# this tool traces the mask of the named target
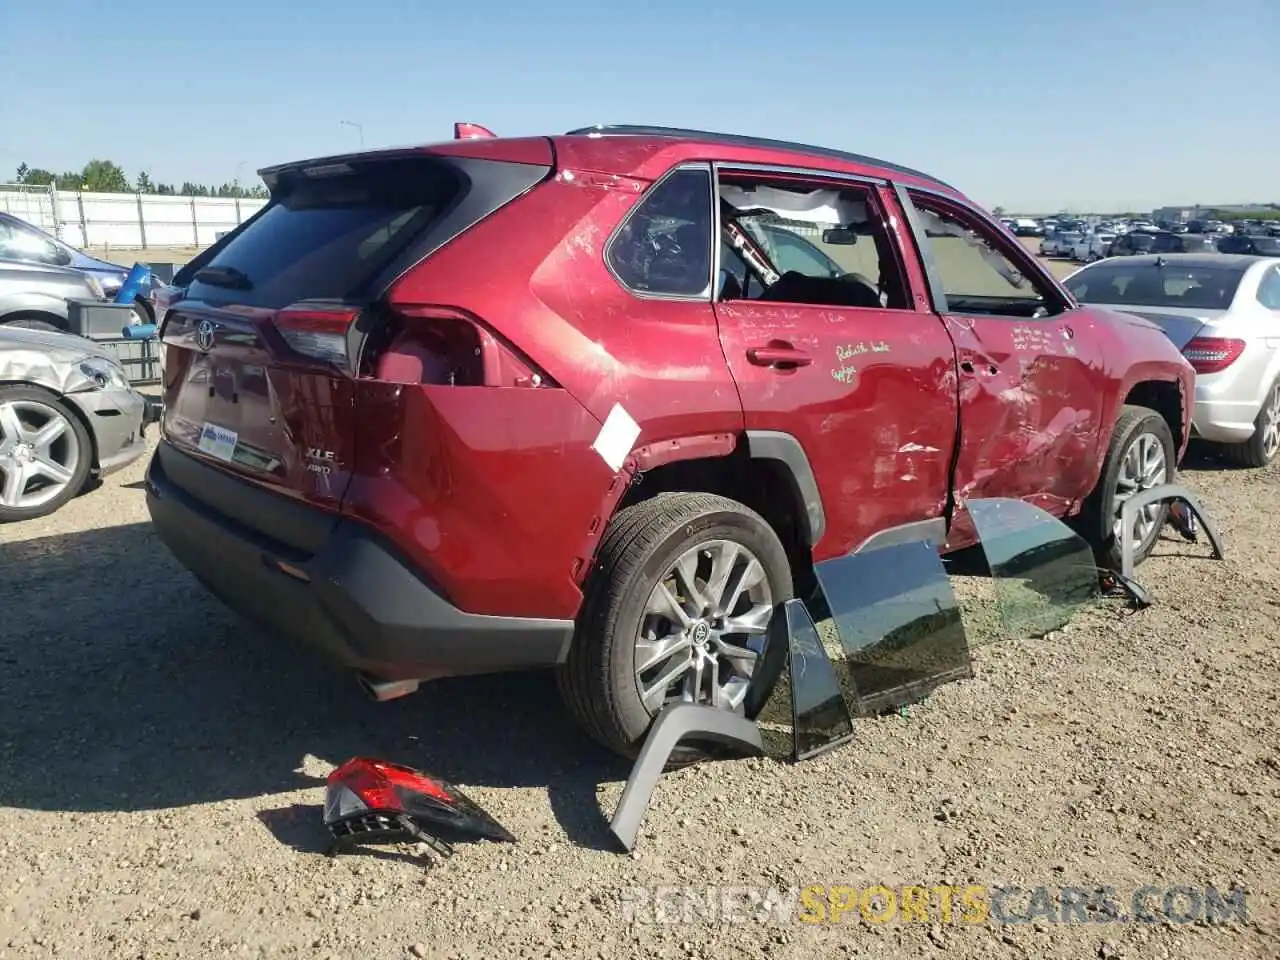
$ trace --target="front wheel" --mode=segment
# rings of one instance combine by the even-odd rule
[[[83,488],[92,468],[93,450],[88,432],[77,416],[59,399],[40,388],[23,385],[0,386],[0,522],[20,521],[48,515],[61,507]]]
[[[635,757],[656,714],[671,701],[702,703],[733,712],[746,712],[746,703],[764,704],[775,675],[761,660],[768,624],[776,607],[792,596],[791,570],[783,544],[762,517],[740,503],[720,496],[698,493],[664,493],[620,511],[606,530],[567,662],[557,672],[561,694],[576,720],[591,737],[622,756]],[[697,758],[693,751],[677,750],[676,763]]]
[[[1125,405],[1115,425],[1096,488],[1085,503],[1079,518],[1081,533],[1094,549],[1100,565],[1110,569],[1120,569],[1123,538],[1127,537],[1132,544],[1134,564],[1140,563],[1152,550],[1168,518],[1168,503],[1152,504],[1140,509],[1131,529],[1123,529],[1121,513],[1124,502],[1138,492],[1174,482],[1176,449],[1169,425],[1159,413],[1146,407]]]

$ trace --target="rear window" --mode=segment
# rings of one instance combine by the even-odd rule
[[[1227,309],[1233,299],[1242,274],[1237,270],[1216,267],[1143,264],[1130,265],[1120,261],[1106,261],[1099,265],[1088,267],[1066,280],[1065,284],[1078,301],[1085,303],[1217,309]]]
[[[373,280],[428,227],[440,219],[469,187],[468,180],[453,166],[431,158],[413,158],[313,167],[314,176],[301,171],[283,174],[271,202],[261,215],[200,268],[228,268],[248,279],[238,288],[192,280],[190,296],[215,302],[226,301],[275,308],[303,299],[359,299]]]

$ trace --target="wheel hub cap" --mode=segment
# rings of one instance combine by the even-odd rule
[[[1168,480],[1168,465],[1164,446],[1158,437],[1149,433],[1142,433],[1133,439],[1122,460],[1116,483],[1114,499],[1116,513],[1113,530],[1116,540],[1127,536],[1137,550],[1151,536],[1161,513],[1161,504],[1151,504],[1139,510],[1131,530],[1124,531],[1122,521],[1123,504],[1137,493],[1165,484]]]
[[[705,703],[727,710],[737,710],[744,701],[773,609],[772,592],[761,563],[746,547],[730,541],[710,541],[686,551],[651,591],[634,646],[636,689],[647,711],[653,714],[670,701]]]

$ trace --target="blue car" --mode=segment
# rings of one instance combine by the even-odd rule
[[[0,213],[0,260],[30,262],[71,268],[90,275],[100,283],[107,299],[114,298],[124,283],[129,273],[129,268],[90,256],[25,221],[6,213]],[[135,298],[134,307],[139,323],[154,323],[154,292],[158,282],[154,278]]]

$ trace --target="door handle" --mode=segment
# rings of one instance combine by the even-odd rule
[[[799,367],[806,366],[812,363],[812,357],[805,352],[792,347],[754,347],[747,350],[747,360],[754,365],[768,367]]]

